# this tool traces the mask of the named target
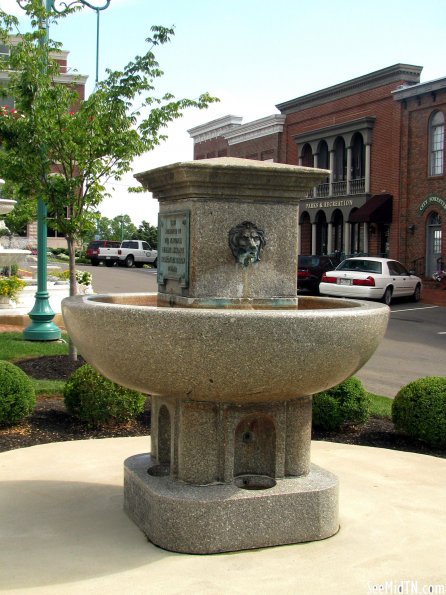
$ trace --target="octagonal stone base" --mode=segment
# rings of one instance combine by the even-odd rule
[[[339,530],[338,513],[338,480],[335,475],[313,464],[308,475],[275,480],[262,476],[243,476],[235,478],[234,483],[202,486],[196,486],[173,480],[156,463],[149,454],[139,454],[125,460],[124,493],[124,509],[151,542],[169,551],[196,554],[205,554],[258,548],[325,539],[335,534]]]

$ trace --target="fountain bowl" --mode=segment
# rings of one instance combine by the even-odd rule
[[[300,297],[296,308],[224,309],[157,307],[157,293],[80,296],[66,298],[62,304],[62,312],[67,330],[82,356],[102,374],[115,382],[127,387],[154,395],[166,395],[190,400],[241,403],[283,401],[313,394],[335,385],[352,375],[367,362],[385,334],[389,315],[388,307],[378,303],[343,299]]]

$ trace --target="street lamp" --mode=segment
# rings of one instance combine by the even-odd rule
[[[47,208],[43,198],[39,196],[37,211],[37,289],[34,306],[29,313],[31,323],[24,331],[24,338],[28,340],[47,341],[60,339],[62,331],[52,322],[55,314],[49,303],[49,296],[47,288]],[[96,84],[98,81],[99,13],[108,8],[111,0],[103,0],[102,6],[95,6],[85,0],[77,0],[67,3],[60,0],[42,0],[42,4],[48,12],[52,10],[61,14],[76,6],[85,6],[95,11],[97,16],[96,68]],[[45,29],[45,35],[41,42],[42,46],[46,44],[49,38],[49,22],[47,18],[41,27]],[[23,0],[19,0],[19,5],[23,8]]]

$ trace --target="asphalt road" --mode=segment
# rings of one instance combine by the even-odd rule
[[[382,395],[394,397],[402,386],[415,379],[426,376],[446,375],[446,308],[421,304],[415,304],[401,300],[391,306],[391,316],[386,336],[371,359],[356,375],[360,378],[367,390]],[[121,292],[157,292],[156,269],[130,269],[118,267],[109,268],[101,266],[95,267],[85,265],[77,268],[90,271],[93,275],[93,288],[96,293]]]

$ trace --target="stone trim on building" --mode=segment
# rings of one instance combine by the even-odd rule
[[[192,128],[187,131],[190,136],[194,141],[194,144],[196,144],[222,136],[234,129],[240,127],[242,122],[242,117],[233,115],[228,115],[223,117]]]
[[[263,136],[267,136],[283,132],[286,116],[279,114],[274,114],[242,125],[236,129],[223,134],[229,145],[232,145],[256,139]]]

